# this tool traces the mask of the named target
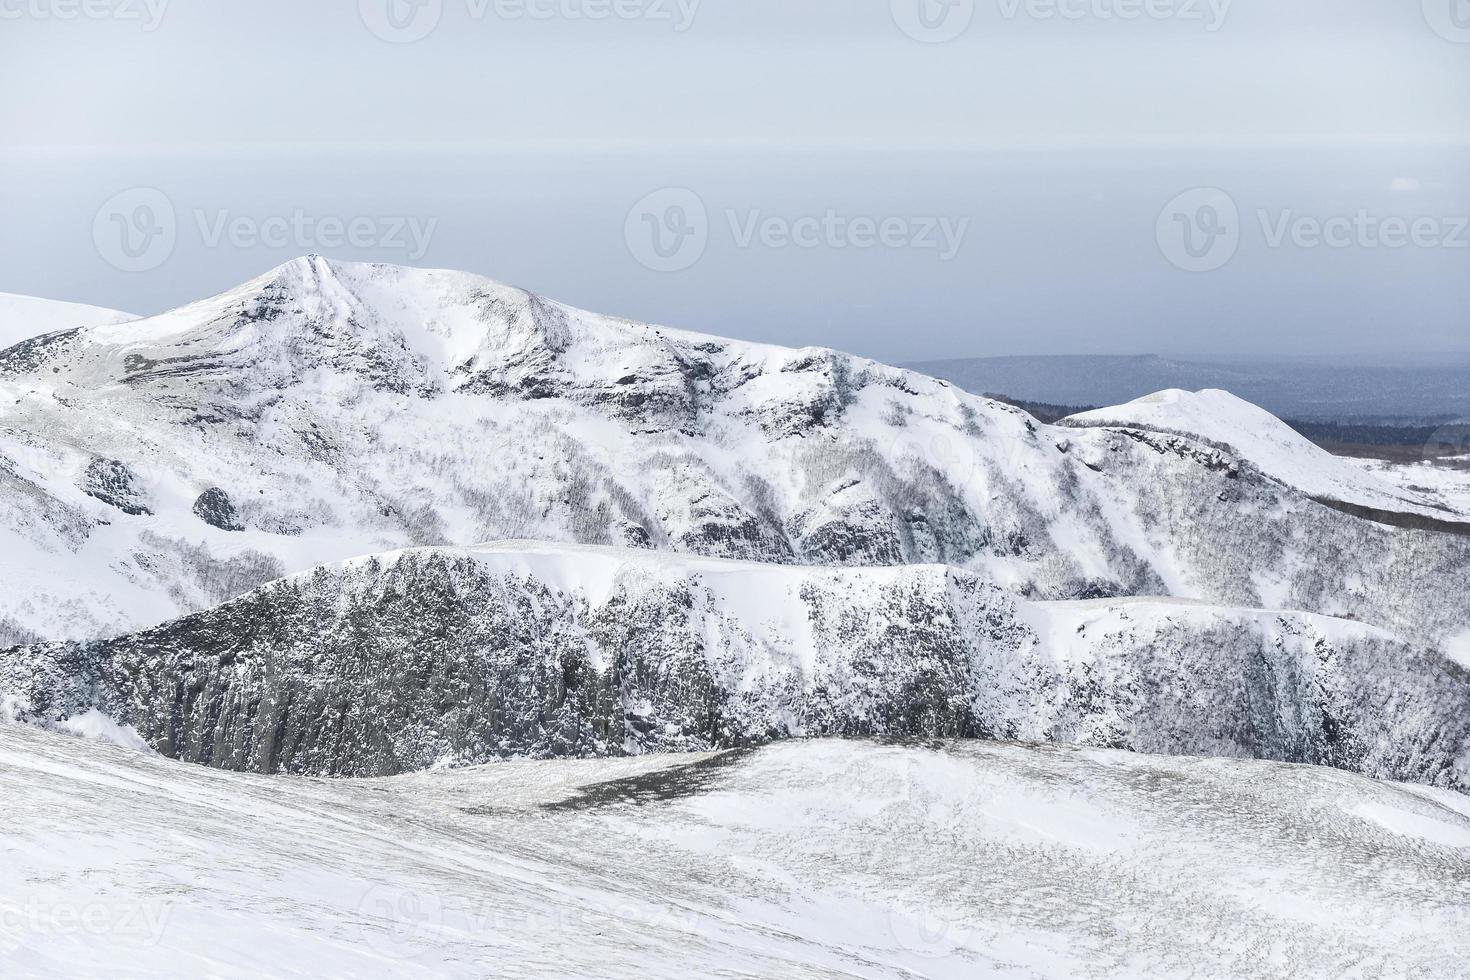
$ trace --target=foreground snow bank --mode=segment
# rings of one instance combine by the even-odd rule
[[[7,977],[149,976],[598,977],[774,976],[793,977],[1332,977],[1366,975],[1459,978],[1470,955],[1470,803],[1449,793],[1377,783],[1331,770],[1241,761],[1152,758],[1105,751],[974,743],[904,746],[857,742],[795,742],[726,756],[525,763],[369,781],[318,781],[221,773],[22,728],[0,728],[0,820],[9,850],[0,865],[0,955]]]

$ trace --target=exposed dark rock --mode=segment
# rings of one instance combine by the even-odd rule
[[[933,567],[889,570],[766,569],[621,551],[413,551],[270,583],[229,604],[144,632],[103,641],[15,648],[0,656],[0,685],[49,719],[97,708],[137,730],[165,755],[216,767],[267,773],[378,775],[513,756],[596,756],[748,746],[777,738],[822,735],[1004,738],[1080,743],[1154,753],[1242,756],[1335,766],[1380,777],[1470,789],[1470,673],[1436,654],[1412,648],[1371,629],[1307,617],[1124,602],[1107,613],[1031,608],[969,575]]]
[[[199,495],[193,506],[193,513],[206,523],[219,529],[232,532],[245,530],[245,526],[241,521],[234,505],[228,494],[221,488],[211,487]]]
[[[98,458],[89,463],[80,482],[81,489],[89,495],[133,516],[152,515],[151,511],[145,502],[145,494],[135,473],[126,463],[116,460]]]

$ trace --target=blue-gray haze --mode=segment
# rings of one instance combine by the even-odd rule
[[[230,286],[300,252],[467,269],[602,311],[784,345],[832,345],[892,361],[1003,354],[1156,352],[1181,356],[1328,352],[1370,356],[1470,348],[1470,233],[1456,223],[1470,212],[1470,19],[1464,0],[650,0],[259,0],[227,5],[145,0],[0,0],[0,288],[149,313]],[[1165,206],[1190,188],[1220,188],[1238,209],[1230,258],[1214,271],[1187,271],[1160,241],[1173,227]],[[127,272],[95,240],[109,228],[103,205],[137,187],[161,191],[174,212],[176,240],[155,268]],[[635,243],[638,201],[665,187],[692,190],[706,210],[706,246],[689,266],[660,272]],[[1201,249],[1222,226],[1195,205],[1182,219]],[[354,244],[336,225],[363,229]]]

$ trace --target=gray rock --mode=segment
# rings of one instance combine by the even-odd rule
[[[241,521],[238,513],[228,494],[222,488],[212,487],[200,494],[193,506],[193,513],[206,523],[222,530],[235,532],[245,530],[245,526]]]

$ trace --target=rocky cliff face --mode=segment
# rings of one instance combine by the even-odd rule
[[[1025,602],[967,572],[936,566],[866,569],[781,568],[614,550],[515,545],[483,550],[425,549],[359,560],[271,584],[215,609],[119,639],[18,648],[0,655],[0,688],[42,720],[98,708],[169,756],[223,768],[270,773],[378,775],[510,756],[597,756],[746,745],[779,738],[824,735],[907,735],[1046,740],[1164,753],[1249,757],[1331,765],[1376,776],[1470,789],[1470,675],[1456,663],[1365,626],[1300,614],[1226,610],[1163,601]]]
[[[1326,508],[1226,450],[1186,436],[1111,429],[1062,430],[919,375],[827,350],[791,350],[730,341],[596,316],[466,274],[340,264],[310,257],[220,296],[132,324],[89,327],[32,339],[0,353],[0,546],[18,559],[0,567],[0,643],[93,638],[152,626],[219,603],[276,577],[370,552],[520,538],[791,564],[849,566],[948,563],[1037,600],[1163,594],[1232,605],[1294,608],[1355,617],[1431,643],[1470,629],[1470,539],[1386,527]]]

